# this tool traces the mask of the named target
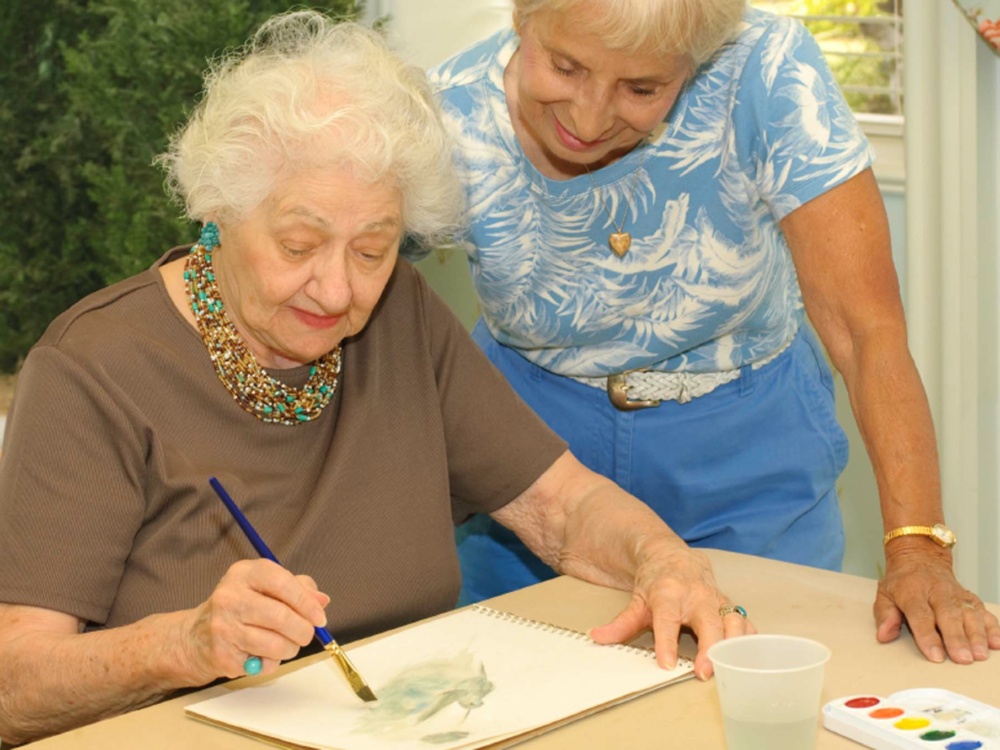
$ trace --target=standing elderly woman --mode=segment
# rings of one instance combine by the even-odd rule
[[[696,667],[703,677],[711,672],[704,651],[719,638],[753,630],[740,616],[721,624],[718,609],[731,604],[717,591],[704,556],[690,549],[646,507],[579,463],[509,388],[456,321],[397,252],[404,231],[427,240],[452,230],[463,207],[448,140],[423,75],[397,61],[373,33],[307,11],[271,19],[245,51],[215,67],[204,98],[164,160],[190,215],[205,226],[198,244],[169,251],[152,269],[88,297],[58,318],[27,357],[10,417],[0,469],[0,738],[17,744],[153,702],[174,691],[241,674],[250,654],[261,658],[265,674],[311,642],[314,627],[328,622],[337,637],[349,640],[450,609],[460,588],[452,525],[475,513],[488,513],[520,536],[541,557],[569,574],[635,591],[630,607],[594,636],[612,642],[653,627],[661,664],[674,663],[680,625],[692,626],[701,641]],[[207,483],[216,474],[289,569],[256,558]]]
[[[897,637],[905,618],[926,658],[971,663],[1000,648],[998,621],[952,576],[951,535],[943,525],[935,441],[927,401],[910,354],[883,206],[870,166],[873,155],[810,35],[796,22],[745,8],[744,0],[514,0],[514,25],[440,65],[431,75],[454,133],[470,210],[470,228],[464,238],[483,315],[473,335],[521,396],[566,440],[579,460],[645,501],[688,542],[834,569],[841,565],[844,543],[835,485],[847,459],[847,442],[835,418],[831,373],[804,317],[808,315],[845,383],[877,477],[886,536],[886,570],[874,605],[879,640]],[[552,575],[514,536],[484,515],[459,530],[466,602],[497,594]]]

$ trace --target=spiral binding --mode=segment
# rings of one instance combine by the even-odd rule
[[[592,642],[586,634],[576,630],[529,618],[477,604],[471,606],[471,609],[476,612],[495,619],[513,623],[534,629],[552,633],[583,641]],[[600,646],[647,658],[655,659],[655,650],[651,648],[626,644],[610,644]],[[678,659],[678,667],[690,665],[690,661],[682,657]]]

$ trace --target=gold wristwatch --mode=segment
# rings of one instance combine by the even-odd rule
[[[938,523],[933,526],[905,526],[894,529],[886,533],[883,540],[883,546],[891,540],[900,536],[913,535],[927,536],[943,548],[949,549],[955,546],[957,540],[954,532],[942,523]]]

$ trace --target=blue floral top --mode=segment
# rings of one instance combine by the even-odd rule
[[[467,188],[471,222],[461,244],[466,248],[485,321],[495,338],[537,365],[565,376],[599,376],[636,368],[698,372],[733,369],[773,355],[795,335],[804,312],[791,256],[778,222],[796,208],[869,167],[874,156],[812,36],[797,22],[751,9],[734,39],[698,70],[681,93],[666,122],[648,140],[620,160],[592,174],[559,181],[546,178],[527,160],[514,134],[504,95],[503,72],[519,42],[512,30],[505,30],[450,58],[430,73],[442,101],[446,122],[458,140],[457,163]],[[623,220],[632,247],[622,259],[609,250],[608,237]]]

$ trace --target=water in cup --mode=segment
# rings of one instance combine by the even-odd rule
[[[829,648],[815,641],[794,636],[753,634],[718,642],[710,648],[708,654],[713,664],[716,685],[723,717],[728,750],[811,750],[815,746],[825,664],[830,656]]]
[[[786,722],[768,722],[742,721],[724,717],[725,730],[728,750],[797,750],[813,747],[817,730],[816,718]]]

